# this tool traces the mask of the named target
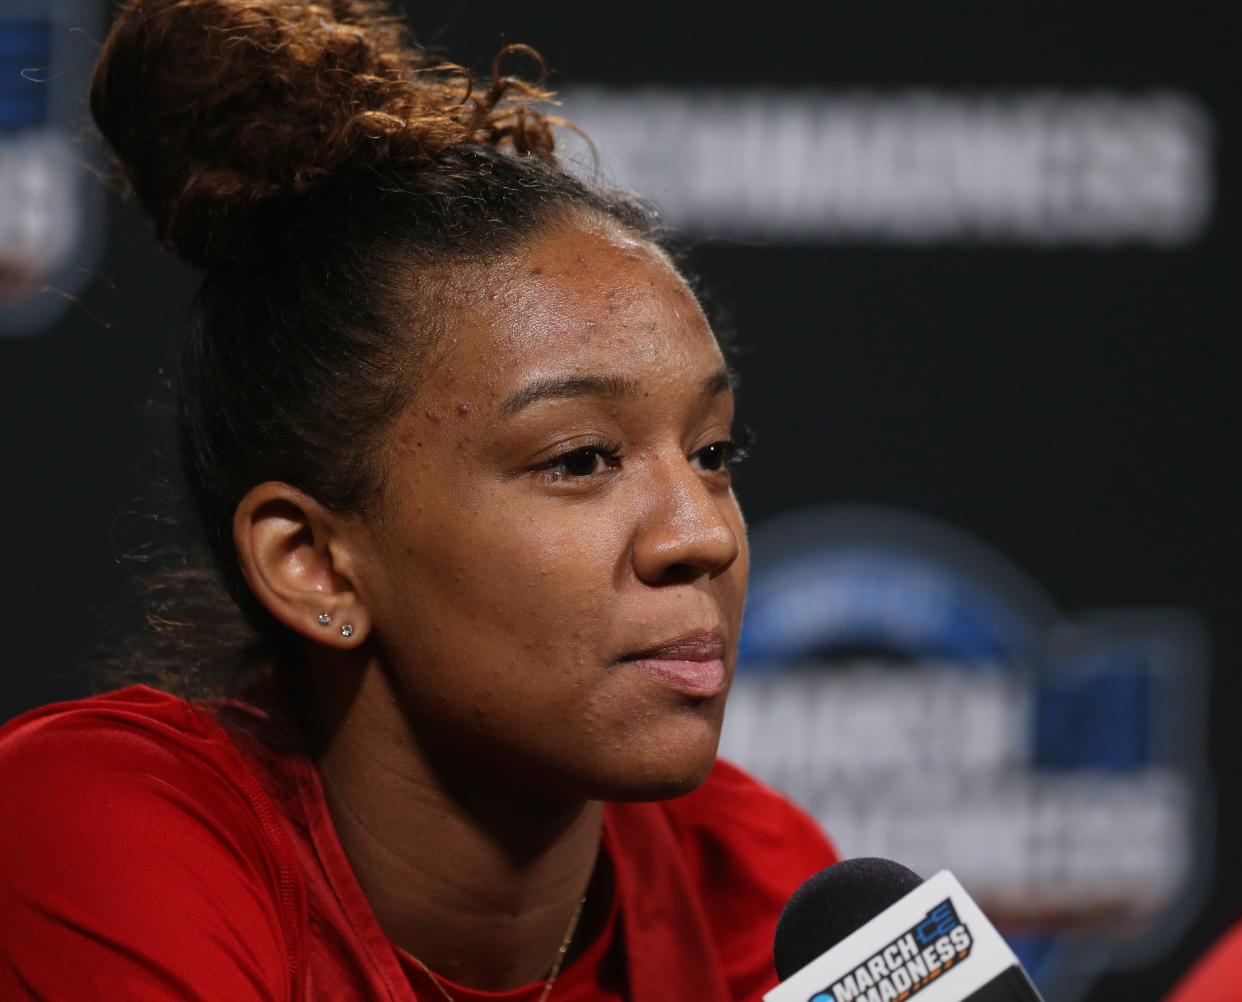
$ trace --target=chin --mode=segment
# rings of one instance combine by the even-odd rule
[[[639,739],[635,736],[628,744],[623,758],[601,764],[600,783],[591,798],[605,801],[634,802],[667,800],[687,794],[695,790],[706,780],[715,762],[719,736],[719,725],[711,726],[708,721],[698,720],[698,727],[678,727],[673,734],[667,730]]]

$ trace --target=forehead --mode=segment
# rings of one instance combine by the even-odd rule
[[[573,373],[580,374],[617,373],[644,382],[667,380],[683,373],[699,377],[721,368],[721,355],[695,296],[665,254],[644,241],[609,227],[561,226],[523,248],[465,276],[447,314],[447,334],[452,345],[451,380],[458,393],[468,389],[496,398],[532,376]]]

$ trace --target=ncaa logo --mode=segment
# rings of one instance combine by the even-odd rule
[[[720,750],[811,810],[844,854],[893,858],[923,874],[950,868],[1003,933],[1047,998],[1080,999],[1102,969],[1147,962],[1170,944],[1207,891],[1212,855],[1205,735],[1207,643],[1198,617],[1186,610],[1160,608],[1063,613],[1020,569],[976,539],[918,515],[881,508],[829,507],[796,512],[762,526],[752,536],[753,572],[735,680]]]

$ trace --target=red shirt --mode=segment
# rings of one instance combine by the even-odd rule
[[[141,685],[28,712],[0,728],[0,784],[5,806],[0,832],[0,998],[78,1002],[87,998],[307,1002],[311,1000],[443,1000],[421,971],[389,940],[376,919],[336,837],[315,766],[304,755],[277,751],[220,722],[206,708]],[[835,854],[809,816],[735,767],[720,761],[700,790],[670,802],[605,806],[602,848],[615,879],[612,918],[598,938],[560,976],[551,997],[557,1002],[726,1000],[756,1002],[776,981],[771,962],[772,935],[781,907],[804,878],[835,861]],[[504,993],[475,992],[445,984],[459,1002],[535,1002],[543,983]]]
[[[1238,924],[1218,941],[1179,984],[1168,998],[1167,1002],[1233,1002],[1242,997],[1242,924]]]

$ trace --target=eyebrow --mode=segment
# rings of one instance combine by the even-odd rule
[[[569,377],[550,377],[539,379],[512,394],[503,401],[499,409],[501,416],[510,417],[538,401],[547,399],[592,396],[608,399],[618,399],[637,396],[639,389],[638,381],[629,377],[615,376],[573,376]],[[737,379],[734,373],[728,369],[722,369],[703,380],[702,393],[707,396],[716,396],[736,386]]]

